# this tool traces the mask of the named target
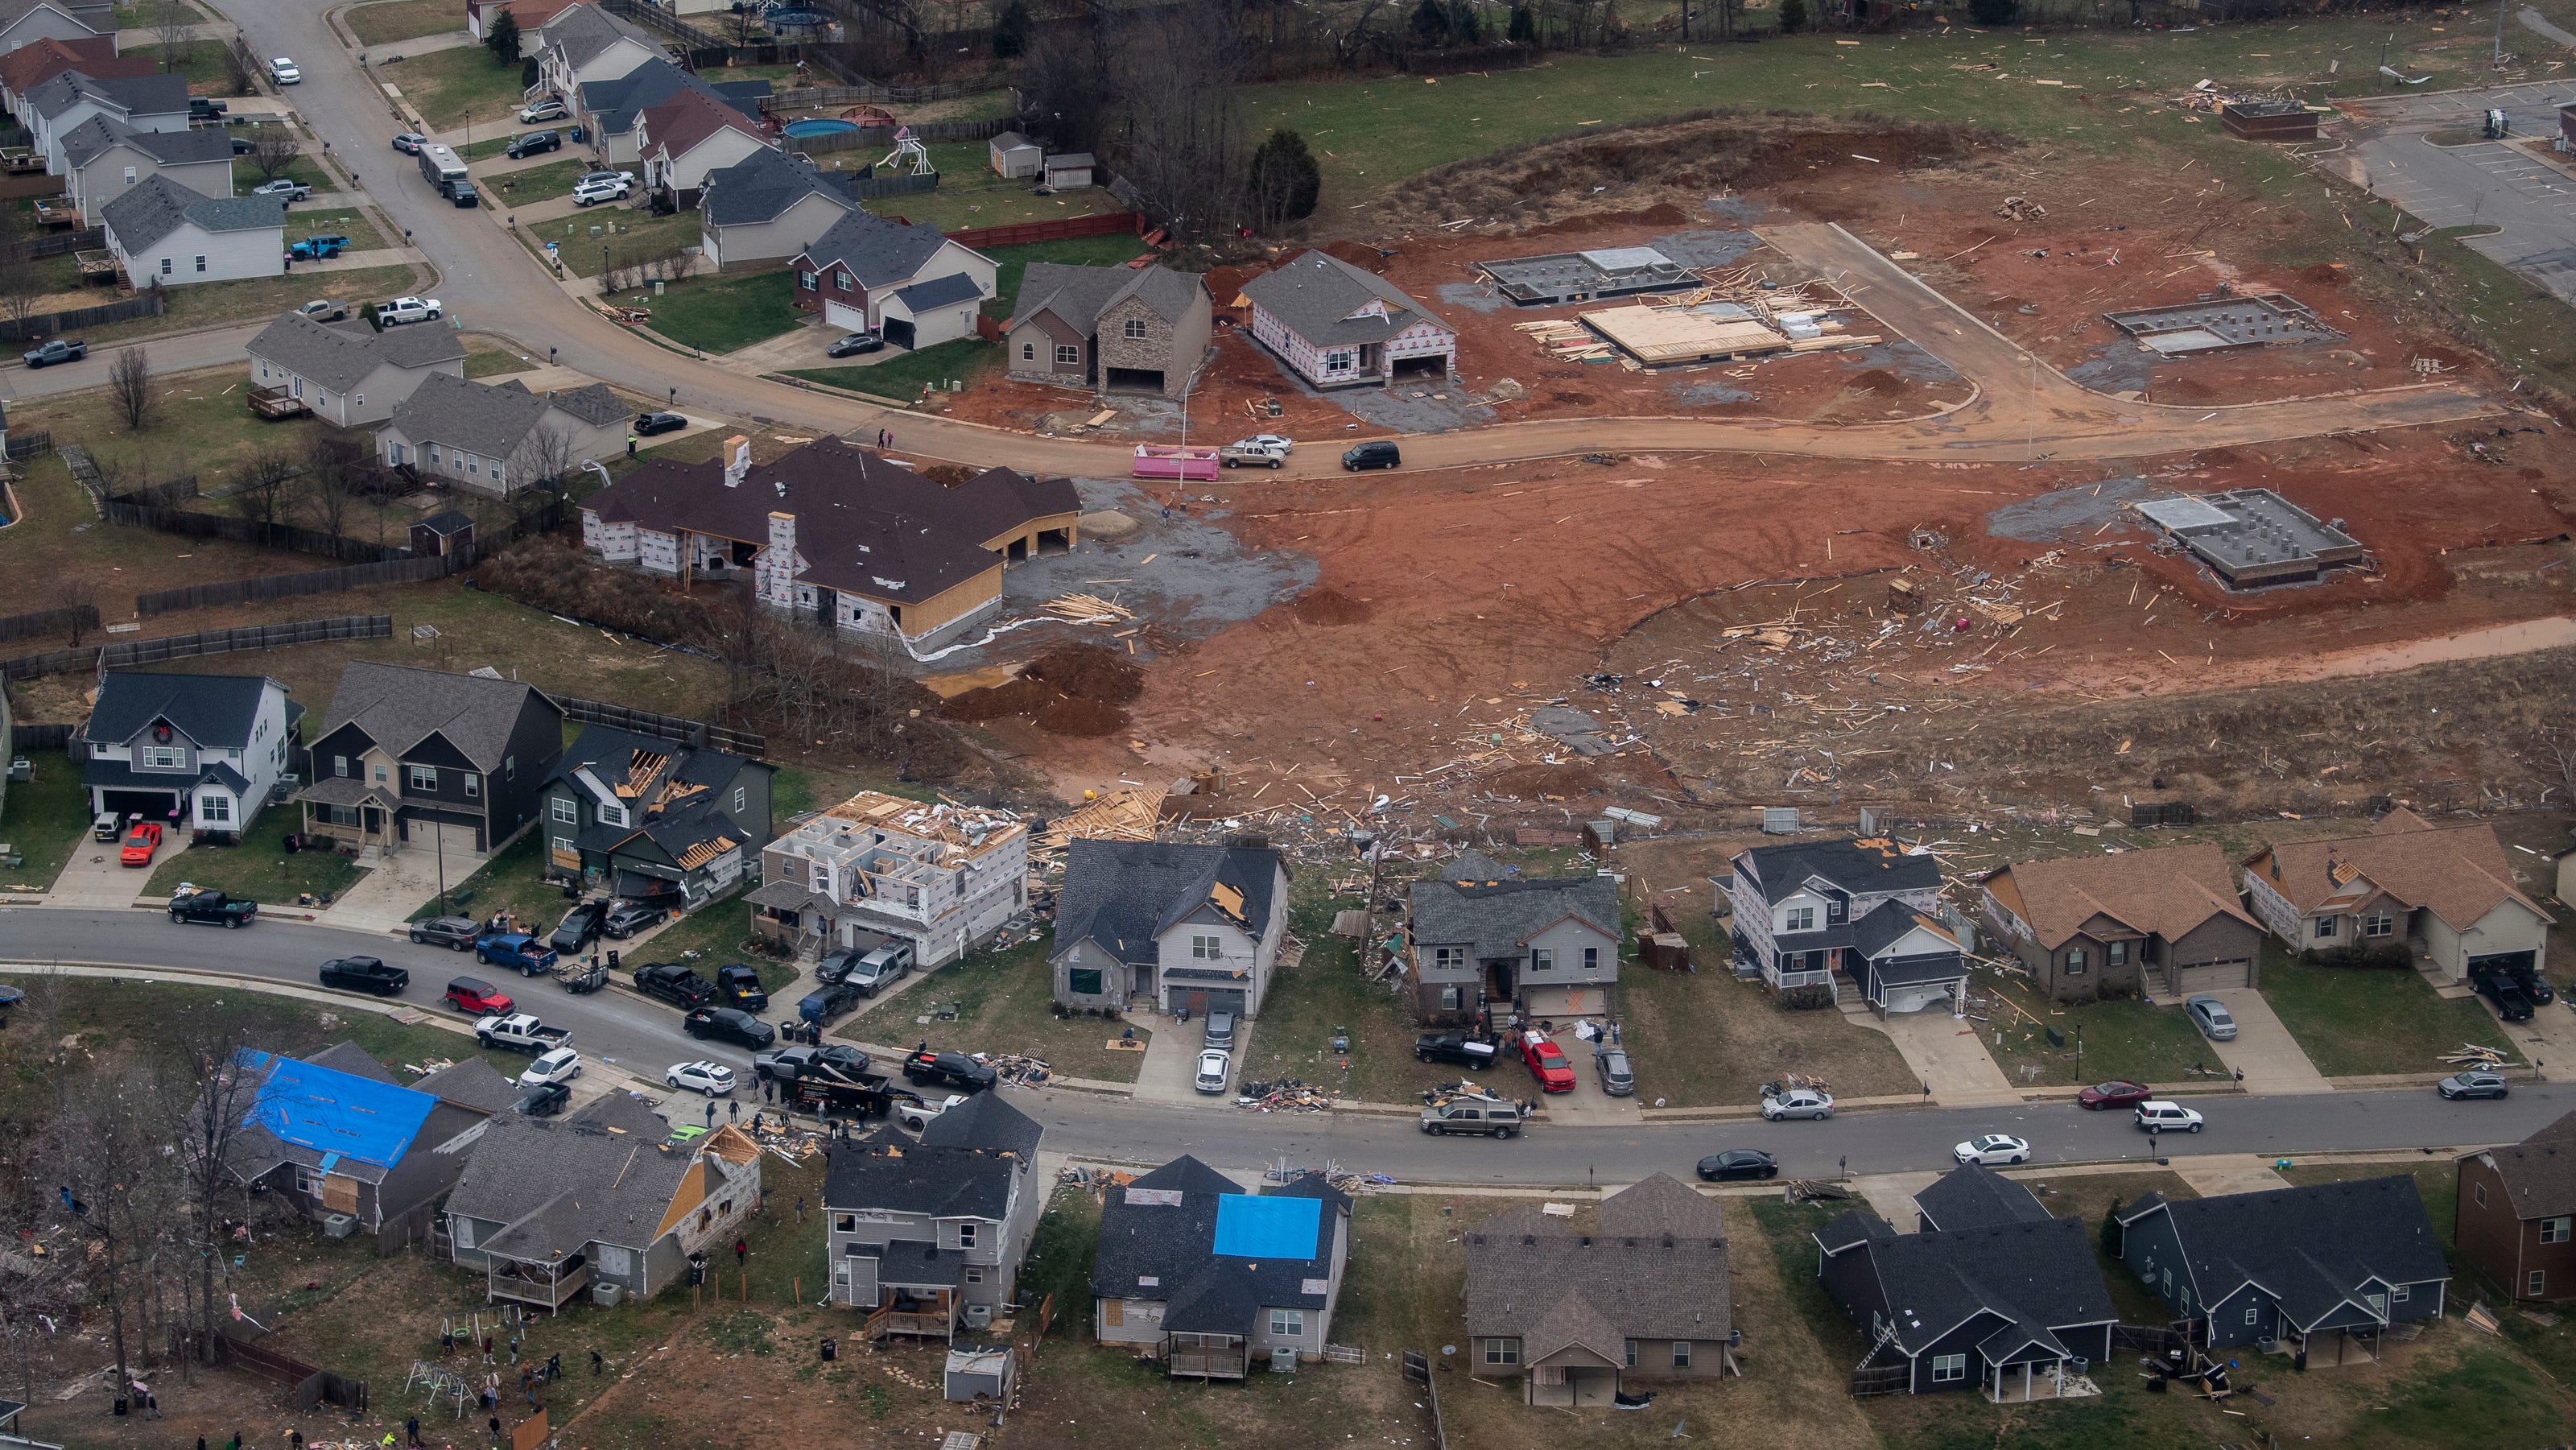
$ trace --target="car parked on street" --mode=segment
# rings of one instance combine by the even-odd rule
[[[399,152],[416,155],[429,143],[429,138],[419,133],[405,132],[392,137],[392,148]]]
[[[744,963],[731,963],[717,968],[716,985],[719,996],[727,1005],[755,1013],[766,1010],[770,1001],[755,969]]]
[[[1342,458],[1342,465],[1346,471],[1360,471],[1368,469],[1392,469],[1400,466],[1401,459],[1399,446],[1391,441],[1375,440],[1359,444],[1345,452]]]
[[[1418,1034],[1413,1050],[1418,1060],[1425,1062],[1446,1062],[1472,1069],[1489,1068],[1497,1057],[1497,1048],[1493,1043],[1472,1039],[1462,1031]]]
[[[1830,1120],[1834,1113],[1834,1100],[1826,1093],[1811,1088],[1794,1088],[1782,1092],[1765,1094],[1760,1109],[1761,1116],[1767,1121],[1782,1121],[1796,1119]]]
[[[439,916],[412,923],[407,928],[410,941],[415,944],[445,946],[460,951],[471,950],[482,933],[481,924],[472,919],[458,916]]]
[[[2152,1129],[2161,1132],[2183,1131],[2197,1133],[2201,1131],[2205,1121],[2201,1113],[2171,1101],[2151,1100],[2138,1105],[2135,1111],[2135,1123],[2141,1130]]]
[[[601,925],[602,934],[610,940],[624,940],[647,928],[658,924],[670,915],[668,907],[641,902],[621,901],[611,905],[604,916]]]
[[[1426,1135],[1479,1135],[1508,1140],[1520,1131],[1524,1116],[1520,1104],[1479,1090],[1452,1095],[1419,1110],[1419,1126]]]
[[[1984,1135],[1956,1145],[1951,1154],[1958,1163],[1994,1166],[2017,1164],[2027,1161],[2030,1154],[2030,1145],[2026,1140],[2008,1135]]]
[[[700,1060],[675,1064],[666,1071],[666,1083],[671,1089],[697,1091],[710,1098],[728,1095],[735,1089],[736,1077],[732,1067],[709,1061]]]
[[[1204,1094],[1222,1094],[1227,1090],[1231,1075],[1231,1053],[1218,1049],[1206,1049],[1198,1053],[1194,1084],[1197,1091]]]
[[[311,186],[285,178],[278,178],[253,187],[249,194],[255,196],[282,196],[290,203],[308,200],[311,195]]]
[[[625,183],[609,182],[585,182],[576,185],[570,193],[577,206],[586,207],[599,203],[621,200],[629,193]]]
[[[2127,1107],[2132,1107],[2152,1097],[2152,1090],[2141,1084],[2124,1080],[2116,1080],[2081,1089],[2077,1101],[2082,1108],[2098,1110]]]
[[[882,350],[885,345],[883,338],[877,334],[868,332],[849,333],[826,345],[825,352],[827,357],[836,358],[872,353]]]
[[[299,67],[290,57],[280,56],[268,60],[267,69],[273,82],[280,86],[299,84],[302,78]]]
[[[600,936],[607,906],[605,900],[593,899],[580,902],[568,911],[546,942],[549,947],[561,954],[578,954]]]
[[[796,1081],[810,1074],[831,1077],[855,1083],[865,1075],[871,1061],[869,1054],[853,1047],[831,1044],[822,1046],[798,1045],[761,1053],[754,1058],[754,1069],[757,1080]]]
[[[924,1044],[907,1054],[902,1065],[903,1075],[912,1082],[952,1086],[968,1091],[978,1091],[993,1087],[999,1079],[995,1069],[967,1054],[932,1050]]]
[[[38,369],[51,365],[85,359],[88,353],[86,341],[55,338],[22,353],[22,363],[31,370]]]
[[[2438,1094],[2446,1100],[2501,1098],[2508,1096],[2509,1088],[2505,1078],[2500,1073],[2472,1069],[2442,1080],[2436,1085]]]
[[[520,124],[537,124],[566,118],[570,114],[562,98],[549,96],[523,108],[517,113]]]
[[[640,413],[634,425],[634,430],[638,435],[649,437],[663,433],[684,430],[688,425],[688,421],[683,415],[666,411]]]
[[[1704,1157],[1697,1164],[1697,1176],[1703,1181],[1718,1181],[1742,1179],[1769,1179],[1778,1176],[1779,1168],[1773,1155],[1759,1150],[1735,1149]]]
[[[506,155],[513,160],[560,150],[563,143],[561,134],[552,129],[521,134],[514,138],[506,151]]]
[[[580,1075],[582,1065],[578,1052],[568,1047],[560,1047],[545,1052],[536,1057],[516,1080],[522,1087],[543,1083],[568,1082]]]
[[[140,821],[131,826],[123,837],[120,853],[121,865],[132,867],[150,866],[164,838],[164,827],[157,821]]]
[[[776,1033],[773,1027],[737,1009],[717,1007],[694,1010],[683,1018],[683,1028],[692,1037],[727,1041],[754,1050],[766,1050],[776,1041]]]
[[[2186,1001],[2185,1010],[2193,1025],[2212,1041],[2231,1041],[2237,1036],[2238,1026],[2226,1006],[2215,997],[2195,996]]]
[[[511,1015],[515,1009],[515,1001],[491,983],[477,977],[459,976],[450,981],[442,998],[447,1004],[478,1018]]]
[[[319,969],[319,984],[385,996],[398,995],[408,987],[409,972],[370,955],[326,960]]]
[[[1635,1096],[1636,1086],[1629,1060],[1623,1049],[1615,1047],[1596,1047],[1594,1061],[1599,1084],[1605,1095],[1616,1097]]]
[[[183,886],[172,896],[168,908],[172,923],[213,924],[235,929],[254,921],[259,908],[255,900],[232,897],[220,889]]]
[[[633,979],[636,990],[644,995],[672,1003],[688,1011],[717,1006],[719,995],[714,985],[697,976],[685,964],[662,962],[641,964],[634,971]]]

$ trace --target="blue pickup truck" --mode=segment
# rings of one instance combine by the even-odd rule
[[[531,978],[541,973],[552,973],[558,954],[530,933],[492,933],[478,938],[475,943],[475,951],[479,962],[517,970]]]

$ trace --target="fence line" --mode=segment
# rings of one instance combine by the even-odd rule
[[[143,617],[262,600],[307,596],[438,578],[470,565],[470,550],[447,555],[392,559],[340,568],[282,574],[180,587],[136,596],[136,613]]]
[[[0,682],[75,671],[94,670],[101,653],[101,646],[89,646],[80,648],[46,652],[0,661]]]
[[[842,190],[857,199],[915,194],[932,191],[938,187],[940,179],[938,172],[925,175],[907,175],[860,178],[841,182]]]
[[[150,528],[190,538],[215,538],[369,563],[405,556],[406,549],[369,543],[295,525],[265,523],[252,519],[195,512],[132,502],[125,498],[110,498],[103,502],[104,517],[112,524]]]
[[[35,750],[64,750],[68,748],[73,733],[77,727],[69,724],[18,724],[13,726],[10,735],[13,752],[20,753]]]
[[[21,239],[8,245],[17,260],[30,260],[103,247],[105,243],[104,227],[90,227],[66,232]]]
[[[763,734],[588,700],[560,695],[551,697],[569,719],[588,724],[598,724],[705,748],[712,748],[755,758],[766,753],[766,740]]]
[[[810,68],[835,76],[845,84],[841,88],[855,93],[847,98],[856,102],[890,102],[898,104],[920,104],[980,94],[1003,88],[1006,83],[1001,73],[990,73],[972,80],[920,86],[889,86],[870,80],[856,69],[858,53],[864,48],[854,42],[807,43],[803,57]]]
[[[948,239],[971,249],[993,246],[1006,246],[1141,231],[1142,216],[1134,212],[1119,212],[1083,217],[964,230],[948,233]]]
[[[5,456],[12,460],[23,460],[43,456],[54,451],[49,431],[39,430],[32,432],[7,436],[5,444]]]
[[[102,326],[121,321],[162,315],[167,305],[161,288],[153,288],[125,301],[31,316],[24,320],[0,319],[0,339],[27,341],[51,337],[66,331]]]
[[[81,604],[64,608],[0,617],[0,642],[50,634],[58,632],[69,633],[76,629],[95,630],[101,627],[101,618],[94,605]]]
[[[175,659],[316,642],[391,637],[392,623],[389,614],[304,620],[148,640],[115,642],[0,660],[0,681],[79,671],[100,672]]]

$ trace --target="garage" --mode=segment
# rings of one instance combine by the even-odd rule
[[[909,350],[915,346],[916,330],[915,325],[911,320],[887,316],[882,325],[882,334],[888,345]]]
[[[2471,975],[2489,971],[2499,971],[2516,975],[2531,974],[2537,970],[2537,954],[2534,950],[2468,957],[2465,964],[2467,973]]]
[[[1231,1012],[1239,1017],[1245,1014],[1247,993],[1241,988],[1204,988],[1175,983],[1171,985],[1169,1008],[1176,1011],[1185,1009],[1193,1015],[1202,1017],[1212,1011]]]
[[[145,819],[167,821],[177,814],[178,798],[173,792],[122,790],[109,789],[99,793],[100,809],[114,812],[121,816],[139,815]]]
[[[824,319],[829,325],[851,332],[862,332],[868,330],[869,325],[863,308],[827,298],[824,302],[823,311]]]
[[[2207,962],[2179,965],[2172,969],[2168,991],[2172,995],[2183,997],[2221,990],[2253,987],[2253,962],[2249,957]]]
[[[1936,1007],[1947,1007],[1951,1001],[1948,983],[1923,983],[1892,986],[1885,989],[1884,1007],[1892,1015],[1916,1012]]]

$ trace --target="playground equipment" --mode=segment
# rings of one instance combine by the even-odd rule
[[[925,142],[913,134],[907,125],[897,129],[895,137],[896,149],[876,165],[881,168],[889,168],[908,156],[912,162],[910,174],[918,176],[936,174],[936,169],[929,157]]]

